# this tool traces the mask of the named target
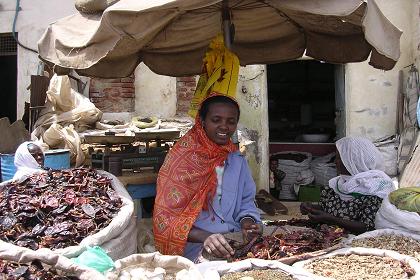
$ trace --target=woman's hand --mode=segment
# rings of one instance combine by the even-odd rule
[[[312,208],[308,210],[308,216],[310,220],[320,223],[331,223],[334,217],[331,215],[321,210],[313,208]]]
[[[300,210],[303,215],[309,215],[307,214],[314,210],[322,210],[320,206],[315,204],[313,204],[309,202],[302,202],[300,206]]]
[[[223,235],[216,233],[218,234],[213,234],[207,237],[204,242],[203,247],[207,252],[208,253],[220,258],[225,257],[225,258],[229,258],[234,254],[234,250],[231,247],[226,240]]]
[[[252,218],[244,218],[241,222],[241,227],[244,239],[245,240],[249,241],[253,239],[253,238],[262,234],[262,231],[263,229],[261,225],[256,223],[255,222]]]

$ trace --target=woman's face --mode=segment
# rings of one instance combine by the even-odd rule
[[[339,151],[336,148],[336,153],[335,164],[337,169],[337,173],[340,175],[350,175],[349,171],[346,168],[341,159]]]
[[[41,167],[42,166],[44,165],[44,155],[40,147],[36,145],[32,144],[28,145],[28,150],[30,153]]]
[[[209,105],[207,114],[202,122],[203,127],[209,139],[219,145],[224,145],[228,143],[230,138],[236,130],[238,121],[238,111],[236,106],[232,104],[226,103],[214,103]]]

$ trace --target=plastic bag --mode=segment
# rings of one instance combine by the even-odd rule
[[[72,261],[77,264],[86,266],[94,269],[102,273],[103,273],[114,268],[114,263],[113,261],[106,253],[102,248],[98,246],[93,246],[95,247],[88,247],[87,250],[80,255],[76,258],[73,258]]]
[[[376,214],[375,223],[375,228],[378,229],[387,229],[385,228],[407,231],[418,234],[420,233],[420,215],[417,213],[399,209],[390,202],[387,196],[382,202],[381,206]]]
[[[387,137],[386,137],[379,139],[374,142],[375,145],[381,153],[383,157],[384,161],[385,170],[383,171],[388,175],[392,177],[392,176],[396,176],[398,173],[398,149],[400,141],[400,140],[399,136],[395,135]]]
[[[324,156],[315,158],[311,163],[311,169],[315,177],[315,183],[319,185],[326,186],[328,186],[330,178],[331,179],[337,176],[337,172],[336,167],[334,161],[332,161],[333,157],[335,157],[335,153],[331,153]]]

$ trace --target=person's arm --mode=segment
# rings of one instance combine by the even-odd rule
[[[193,226],[190,231],[188,235],[188,242],[197,243],[204,243],[204,242],[212,233],[198,228]]]
[[[359,234],[367,231],[367,229],[366,225],[362,222],[350,220],[345,219],[336,217],[321,210],[317,209],[309,209],[308,214],[309,219],[321,223],[325,223],[335,225],[337,225],[350,231],[351,232]]]
[[[262,234],[262,229],[261,218],[258,210],[255,203],[256,186],[254,181],[250,173],[248,165],[244,159],[240,176],[244,176],[243,180],[238,180],[241,182],[243,181],[243,185],[238,187],[243,188],[241,201],[241,205],[239,213],[237,216],[236,221],[240,223],[243,235],[245,240],[249,240],[258,235]]]
[[[188,237],[188,241],[196,243],[203,243],[203,248],[210,254],[214,255],[218,257],[224,257],[228,258],[235,253],[222,234],[213,233],[197,228],[193,226],[190,231]]]
[[[243,159],[240,175],[242,178],[238,181],[242,184],[238,187],[242,189],[242,197],[237,198],[241,200],[240,210],[235,218],[236,223],[241,223],[241,219],[247,217],[251,217],[255,223],[261,223],[261,218],[259,212],[255,203],[256,187],[255,183],[252,177],[247,163],[245,159]]]
[[[312,209],[318,210],[322,210],[321,206],[316,204],[314,204],[310,202],[302,202],[300,205],[300,211],[303,215],[307,215],[310,211]]]

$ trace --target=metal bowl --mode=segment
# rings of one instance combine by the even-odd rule
[[[323,143],[328,141],[330,137],[330,135],[328,134],[302,134],[302,138],[303,142],[310,143]]]

